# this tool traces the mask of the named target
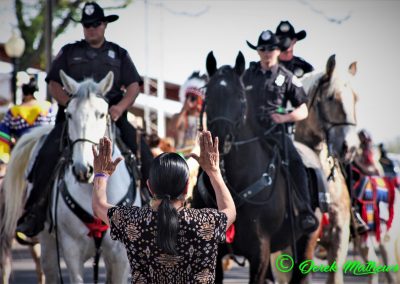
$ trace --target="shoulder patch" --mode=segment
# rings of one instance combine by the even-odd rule
[[[291,81],[293,85],[295,85],[297,87],[301,87],[303,86],[300,80],[295,76],[293,76],[292,79],[292,81]]]

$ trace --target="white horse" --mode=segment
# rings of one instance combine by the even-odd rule
[[[60,283],[60,277],[57,265],[58,261],[58,250],[63,257],[68,270],[71,283],[84,283],[83,272],[84,262],[95,255],[96,249],[94,239],[88,235],[90,231],[85,223],[70,209],[80,208],[81,212],[85,212],[85,218],[92,217],[93,213],[91,203],[93,158],[91,150],[92,145],[97,143],[101,137],[108,133],[112,133],[110,121],[108,114],[108,105],[104,96],[111,89],[113,82],[113,72],[109,73],[101,82],[97,83],[90,79],[78,83],[61,71],[60,74],[65,90],[72,95],[66,110],[67,126],[67,131],[70,144],[70,156],[66,157],[67,163],[57,174],[54,184],[51,206],[51,212],[47,218],[45,228],[38,236],[41,244],[42,264],[47,283]],[[30,157],[35,145],[48,129],[38,128],[20,139],[12,153],[9,170],[5,182],[6,207],[2,221],[6,222],[5,233],[9,236],[13,236],[15,225],[23,205],[26,186],[24,175]],[[107,283],[127,283],[129,268],[127,256],[122,243],[112,241],[107,230],[101,243],[102,253],[106,267]],[[112,204],[135,200],[134,205],[141,206],[141,200],[139,190],[128,200],[131,185],[135,184],[129,174],[127,166],[123,163],[119,165],[115,172],[109,179],[107,191],[108,199]],[[114,143],[113,158],[121,155],[119,148]],[[51,220],[55,225],[52,229]]]

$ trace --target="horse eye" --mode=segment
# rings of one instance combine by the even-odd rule
[[[71,119],[72,117],[72,115],[70,113],[66,112],[66,117],[67,119]]]
[[[100,115],[100,119],[103,119],[105,117],[105,113],[101,113]]]
[[[333,101],[334,99],[334,95],[333,94],[328,96],[327,95],[327,99],[330,101]]]

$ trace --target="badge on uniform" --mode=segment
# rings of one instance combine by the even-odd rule
[[[108,52],[108,56],[113,59],[115,59],[115,51],[113,50],[109,50]]]
[[[245,85],[245,90],[248,91],[253,89],[253,85],[247,85],[246,87]]]
[[[284,76],[281,74],[279,74],[276,79],[275,82],[276,85],[280,87],[281,86],[282,86],[285,80],[285,76]]]
[[[293,76],[292,79],[292,84],[296,86],[297,87],[301,87],[303,86],[300,80],[295,76]]]

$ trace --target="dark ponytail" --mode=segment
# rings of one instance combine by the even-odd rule
[[[149,178],[150,187],[154,193],[156,198],[161,200],[158,210],[158,220],[157,242],[162,251],[166,253],[175,255],[178,254],[176,246],[179,229],[179,225],[178,212],[170,201],[182,198],[189,178],[189,170],[185,160],[182,157],[175,153],[163,153],[154,159],[150,169]]]

